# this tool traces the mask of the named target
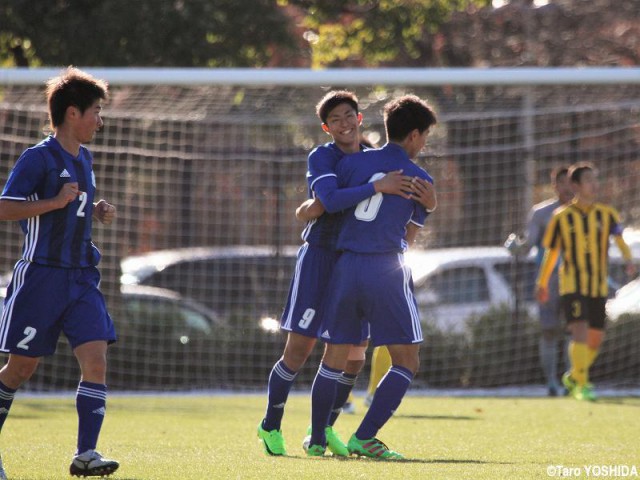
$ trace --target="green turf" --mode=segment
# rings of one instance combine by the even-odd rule
[[[110,397],[108,411],[98,448],[104,455],[121,461],[121,469],[110,478],[131,480],[176,479],[404,479],[546,479],[549,465],[583,469],[584,465],[625,465],[640,470],[640,450],[638,440],[640,429],[640,398],[602,399],[596,404],[579,402],[572,399],[470,398],[407,397],[396,414],[378,436],[393,449],[402,453],[410,459],[401,463],[358,459],[306,458],[300,445],[308,425],[309,397],[297,395],[289,399],[283,428],[290,456],[286,458],[265,457],[256,436],[256,427],[264,412],[265,397],[259,396],[201,396],[185,397],[163,396]],[[22,398],[18,395],[2,434],[0,449],[10,480],[67,479],[69,460],[75,446],[76,416],[72,398]],[[342,415],[335,429],[347,440],[360,422],[364,408],[358,399],[356,415]]]

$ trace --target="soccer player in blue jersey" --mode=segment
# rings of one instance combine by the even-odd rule
[[[70,466],[71,476],[102,476],[111,474],[119,467],[118,462],[103,458],[95,449],[105,414],[106,396],[106,360],[107,346],[116,340],[114,325],[107,311],[104,298],[98,287],[100,275],[96,267],[100,259],[100,253],[91,240],[92,218],[109,225],[115,217],[115,207],[104,200],[94,201],[96,182],[92,167],[92,154],[82,145],[92,140],[95,134],[103,125],[101,110],[108,93],[107,83],[70,66],[58,76],[48,80],[46,92],[52,135],[22,153],[12,170],[0,197],[0,220],[18,220],[25,237],[21,258],[16,263],[5,301],[0,326],[0,350],[9,354],[8,361],[0,371],[0,430],[7,418],[16,390],[33,375],[41,357],[54,354],[60,333],[65,334],[79,363],[81,376],[76,395],[76,404],[79,421],[77,447]]]
[[[310,215],[315,207],[312,199],[298,208],[298,217],[310,219],[302,234],[304,243],[299,250],[294,274],[281,322],[281,329],[289,333],[283,354],[273,367],[268,380],[268,402],[265,416],[258,426],[258,437],[262,440],[266,454],[273,455],[286,455],[286,448],[281,429],[281,423],[287,398],[298,371],[304,365],[317,341],[322,317],[322,304],[337,256],[336,243],[340,215],[320,212]],[[356,95],[348,91],[339,90],[327,93],[317,105],[316,112],[322,123],[323,130],[331,136],[333,141],[315,148],[308,156],[308,180],[310,197],[314,197],[317,180],[335,175],[334,171],[343,155],[361,150],[359,129],[362,119]],[[404,176],[399,172],[394,172],[385,178],[373,183],[333,192],[332,200],[335,211],[354,205],[378,192],[407,196],[411,191],[411,178]],[[366,346],[360,346],[352,351],[344,373],[339,380],[339,394],[332,408],[332,414],[324,429],[330,450],[337,455],[349,455],[346,446],[335,433],[332,427],[354,384],[357,375],[363,366]]]
[[[328,344],[312,388],[312,431],[307,452],[309,456],[322,456],[326,449],[325,427],[335,398],[338,381],[344,372],[351,344],[359,343],[367,326],[370,330],[370,341],[375,346],[386,345],[392,358],[392,366],[378,386],[370,407],[359,427],[348,442],[348,451],[353,454],[382,459],[402,459],[402,455],[387,448],[376,436],[400,404],[419,366],[419,346],[423,339],[410,271],[403,261],[403,253],[414,238],[429,212],[413,198],[377,193],[348,210],[344,215],[337,247],[343,252],[337,262],[329,288],[324,312],[321,338]],[[339,162],[335,171],[339,187],[346,188],[364,185],[377,180],[390,172],[402,170],[404,174],[434,183],[429,174],[411,161],[423,149],[431,126],[436,123],[435,114],[425,102],[413,95],[407,95],[385,104],[384,117],[388,143],[381,148],[348,155]]]

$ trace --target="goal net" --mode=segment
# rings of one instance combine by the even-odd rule
[[[523,233],[530,206],[554,195],[548,178],[553,167],[580,161],[591,161],[599,170],[601,200],[620,210],[630,241],[640,221],[640,78],[612,69],[595,79],[588,70],[536,71],[524,79],[512,70],[436,70],[388,71],[339,71],[309,72],[298,82],[291,71],[232,71],[195,79],[190,70],[172,70],[171,75],[145,70],[107,69],[95,74],[111,82],[111,97],[104,110],[105,125],[92,144],[99,196],[118,206],[118,219],[109,227],[94,225],[94,241],[102,251],[102,286],[120,338],[111,348],[108,381],[111,390],[198,390],[207,389],[264,390],[272,364],[280,357],[286,337],[274,327],[284,306],[303,225],[295,219],[294,210],[307,197],[306,158],[312,146],[329,141],[315,115],[315,104],[332,87],[356,91],[364,118],[363,131],[369,140],[383,145],[382,105],[398,95],[411,92],[431,102],[440,120],[418,161],[435,179],[440,205],[420,233],[412,263],[425,336],[416,386],[427,388],[462,388],[544,384],[538,350],[540,330],[533,298],[535,267],[528,258],[513,259],[501,245],[511,232]],[[17,80],[0,76],[0,177],[3,183],[22,150],[41,140],[47,120],[42,84],[50,72],[33,71]],[[640,376],[640,317],[638,309],[609,320],[603,349],[591,373],[595,383],[637,387]],[[79,372],[66,341],[61,338],[56,356],[46,358],[26,388],[34,391],[75,389]],[[1,223],[0,267],[5,287],[21,249],[22,235],[16,222]],[[308,389],[322,353],[320,344],[298,377],[295,388]],[[612,283],[619,286],[627,282],[615,245],[612,249]],[[364,388],[370,372],[366,366],[356,388]],[[559,371],[563,371],[563,358],[558,353]]]

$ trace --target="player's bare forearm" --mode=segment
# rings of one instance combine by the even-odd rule
[[[412,191],[411,184],[412,177],[404,175],[402,175],[402,170],[396,170],[388,173],[382,178],[373,182],[376,193],[381,193],[398,195],[408,199],[410,196]]]
[[[296,210],[296,219],[303,221],[310,221],[315,219],[321,216],[325,211],[325,209],[319,199],[315,198],[316,199],[309,199],[302,203]]]
[[[419,177],[414,177],[411,182],[412,192],[412,197],[422,205],[428,212],[434,211],[437,207],[437,197],[436,190],[433,184]]]
[[[78,184],[74,182],[65,184],[57,195],[51,198],[33,201],[21,200],[10,200],[6,199],[0,200],[0,220],[4,220],[13,221],[36,217],[43,214],[66,207],[71,202],[75,200],[80,193],[78,189]]]

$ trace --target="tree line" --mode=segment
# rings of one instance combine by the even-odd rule
[[[101,0],[59,0],[53,1],[7,0],[0,5],[0,67],[30,67],[74,64],[85,66],[178,67],[419,67],[627,65],[640,65],[640,0],[550,0],[545,4],[531,0],[512,0],[497,8],[491,0],[242,0]]]

